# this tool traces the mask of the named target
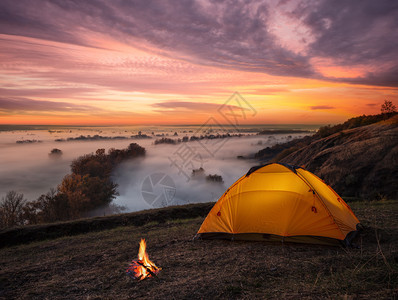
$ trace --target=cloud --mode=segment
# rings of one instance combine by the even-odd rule
[[[161,108],[171,110],[178,109],[182,109],[203,112],[201,111],[208,112],[217,111],[221,106],[221,104],[213,103],[198,102],[178,101],[165,101],[167,102],[154,103],[152,106],[156,108]],[[232,105],[226,105],[227,108],[234,110],[241,110],[244,108],[236,106]]]
[[[316,38],[309,46],[309,55],[314,57],[331,58],[337,66],[365,66],[371,71],[366,74],[355,79],[341,79],[342,81],[354,83],[389,86],[398,86],[396,53],[398,52],[398,31],[394,29],[398,27],[398,3],[394,1],[376,2],[371,0],[357,1],[350,1],[339,0],[335,1],[302,2],[294,12],[299,17],[303,19],[305,24],[310,28]]]
[[[324,110],[335,109],[335,107],[327,105],[319,105],[315,106],[311,106],[310,109],[313,110]]]
[[[70,98],[77,95],[83,95],[89,93],[95,93],[100,92],[100,89],[88,88],[66,88],[37,88],[36,89],[30,88],[26,89],[16,88],[10,88],[6,89],[4,88],[0,88],[0,92],[3,98],[10,97],[43,97],[60,98],[64,98],[66,94]]]
[[[272,2],[227,0],[223,1],[195,1],[191,0],[171,1],[110,1],[100,0],[87,1],[37,0],[33,6],[29,0],[11,1],[0,1],[0,33],[30,37],[82,46],[106,49],[108,45],[102,44],[92,38],[94,34],[104,34],[110,36],[123,44],[132,45],[161,56],[190,62],[196,65],[213,66],[226,69],[265,73],[270,75],[337,80],[357,84],[365,84],[387,86],[398,86],[396,54],[398,50],[398,5],[396,1],[376,2],[372,0],[356,1],[281,1],[276,4]],[[335,65],[347,67],[361,65],[370,72],[356,78],[334,78],[321,75],[311,61],[313,57],[330,59]],[[287,31],[287,37],[283,43],[274,28],[279,26]],[[305,51],[295,51],[295,45],[288,42],[305,44]],[[275,15],[283,16],[284,23],[276,24]],[[293,28],[300,28],[300,32],[295,32]]]
[[[305,18],[305,22],[311,29],[317,37],[311,45],[311,53],[316,56],[331,57],[342,62],[350,64],[354,64],[366,62],[370,60],[378,61],[382,58],[389,60],[396,57],[397,43],[398,34],[396,30],[390,30],[397,27],[398,23],[397,15],[398,11],[398,3],[391,1],[381,3],[377,3],[371,0],[357,1],[350,1],[338,0],[333,2],[327,1],[318,1],[316,7],[311,2],[304,2],[296,12]]]
[[[290,92],[290,90],[285,88],[260,88],[262,89],[257,89],[254,91],[256,94],[267,95],[271,95],[283,93]]]
[[[0,42],[2,46],[0,50],[2,73],[12,74],[12,79],[16,76],[23,76],[24,81],[8,81],[1,91],[3,96],[52,97],[76,98],[97,94],[99,98],[105,89],[124,92],[172,93],[195,94],[199,93],[208,95],[213,93],[228,92],[228,83],[229,77],[224,74],[222,70],[210,71],[205,67],[195,65],[178,60],[138,51],[125,53],[120,51],[101,50],[31,38],[0,35]],[[224,85],[220,87],[219,78]]]
[[[364,84],[378,86],[383,86],[398,87],[398,66],[393,67],[387,69],[374,72],[369,72],[363,77],[354,78],[346,79],[340,79],[340,81],[343,81],[356,84]]]
[[[76,104],[64,102],[59,102],[39,100],[34,100],[26,98],[17,97],[9,98],[4,98],[0,97],[0,111],[8,111],[19,112],[23,111],[48,112],[66,111],[71,112],[87,112],[100,111],[101,109],[92,106]]]
[[[113,2],[101,1],[80,2],[50,1],[43,0],[33,6],[24,0],[17,3],[6,1],[0,4],[3,11],[1,22],[1,32],[5,34],[20,35],[79,45],[87,45],[91,43],[82,36],[82,28],[88,32],[105,32],[127,42],[148,42],[167,54],[199,64],[286,76],[309,76],[314,73],[307,59],[281,47],[269,32],[266,22],[270,13],[267,5],[259,2],[248,4],[244,1],[209,2],[205,5],[195,1],[165,1],[159,2],[143,1],[117,1]]]

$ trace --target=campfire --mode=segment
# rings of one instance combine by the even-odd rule
[[[138,260],[133,260],[130,264],[126,271],[128,275],[134,279],[141,280],[150,277],[156,277],[159,272],[162,268],[157,267],[153,262],[149,260],[148,254],[146,251],[146,244],[145,239],[141,239],[140,244],[138,256]]]

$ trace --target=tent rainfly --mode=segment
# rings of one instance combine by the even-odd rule
[[[221,197],[210,211],[200,228],[195,238],[223,238],[245,240],[257,240],[291,242],[350,246],[352,240],[358,232],[359,226],[359,221],[350,208],[340,196],[317,176],[303,168],[280,163],[272,163],[261,166],[251,168],[249,172],[236,181]]]

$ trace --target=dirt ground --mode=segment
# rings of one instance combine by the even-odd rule
[[[217,240],[192,240],[204,217],[186,219],[177,217],[162,223],[152,221],[141,226],[129,225],[107,230],[7,247],[0,249],[0,298],[5,299],[160,299],[246,299],[261,298],[296,299],[300,298],[393,299],[398,297],[398,201],[354,203],[351,206],[365,228],[358,242],[360,249],[331,248],[322,246],[267,244],[263,242],[252,242]],[[162,268],[157,278],[151,278],[140,281],[132,280],[125,272],[131,260],[136,258],[141,237],[146,239],[150,259]]]

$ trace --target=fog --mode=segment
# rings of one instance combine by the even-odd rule
[[[145,159],[132,161],[122,164],[116,171],[114,175],[115,180],[119,185],[119,190],[120,196],[116,199],[116,203],[128,207],[129,210],[139,210],[162,206],[159,202],[152,205],[146,201],[145,192],[148,187],[144,185],[144,181],[153,174],[160,174],[155,176],[163,177],[167,176],[172,179],[172,183],[163,184],[159,183],[160,187],[153,182],[153,194],[156,196],[167,191],[170,186],[169,192],[173,195],[169,197],[165,196],[166,202],[170,205],[186,204],[190,203],[216,201],[231,184],[248,171],[255,162],[237,159],[237,155],[247,155],[263,148],[259,146],[250,144],[259,139],[244,137],[246,138],[230,138],[214,156],[209,153],[196,142],[190,142],[187,144],[194,152],[200,154],[202,160],[198,160],[191,162],[187,160],[188,167],[184,167],[178,153],[185,148],[185,144],[175,145],[149,145],[147,148],[147,155]],[[204,177],[192,178],[192,169],[197,169],[203,167],[205,175],[214,174],[221,175],[223,179],[224,183],[219,183],[207,182]],[[175,194],[172,190],[175,185]],[[163,186],[167,190],[162,190]]]
[[[257,162],[249,159],[238,159],[237,156],[250,156],[259,150],[276,143],[292,139],[286,135],[260,136],[255,135],[222,139],[194,141],[174,145],[162,144],[154,145],[155,138],[151,139],[137,139],[115,140],[54,142],[56,138],[74,137],[85,134],[100,134],[106,136],[137,134],[137,131],[113,130],[105,133],[102,129],[95,128],[91,131],[78,129],[60,131],[54,134],[44,130],[13,132],[0,132],[0,197],[4,196],[8,191],[13,190],[24,194],[26,199],[33,200],[60,184],[64,176],[70,173],[70,165],[72,161],[82,155],[92,153],[101,148],[113,148],[122,149],[135,142],[146,148],[147,154],[145,158],[128,161],[120,165],[114,172],[112,176],[113,181],[118,184],[119,196],[114,200],[115,204],[125,206],[127,211],[135,211],[169,205],[175,205],[200,202],[216,201],[230,185],[247,172]],[[204,168],[205,175],[214,174],[221,175],[224,182],[220,183],[209,182],[202,176],[192,178],[192,169]],[[48,156],[52,148],[62,149],[63,154],[58,158]],[[16,144],[17,140],[37,140],[42,142]],[[301,134],[290,134],[294,137]]]

